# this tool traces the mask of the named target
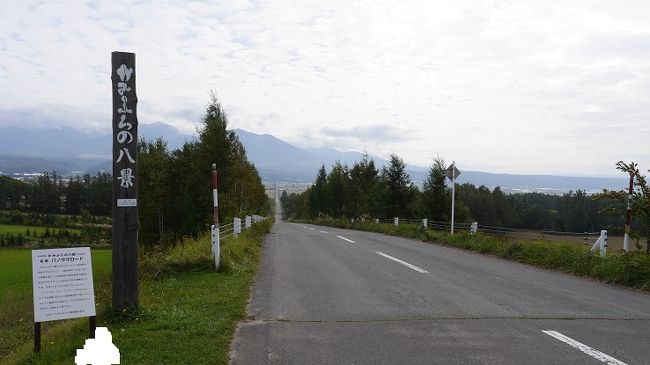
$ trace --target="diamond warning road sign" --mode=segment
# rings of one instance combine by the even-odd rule
[[[445,175],[451,180],[455,180],[461,173],[455,166],[455,164],[451,164],[445,171]]]

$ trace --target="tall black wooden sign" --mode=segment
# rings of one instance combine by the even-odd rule
[[[112,52],[112,74],[113,112],[113,215],[112,238],[112,299],[113,309],[120,310],[138,308],[138,232],[139,227],[138,212],[138,191],[137,108],[135,58],[135,54],[122,52]]]

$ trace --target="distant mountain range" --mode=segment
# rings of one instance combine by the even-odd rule
[[[0,127],[0,173],[11,175],[19,173],[35,173],[54,170],[64,175],[87,173],[93,174],[101,170],[110,171],[111,135],[107,133],[87,134],[68,128],[45,130],[36,130],[14,127]],[[246,150],[249,160],[255,164],[264,180],[271,182],[308,183],[313,182],[320,166],[324,164],[328,172],[334,162],[338,160],[349,166],[362,159],[363,153],[351,151],[346,152],[325,148],[299,148],[270,135],[261,135],[238,129],[235,130]],[[461,170],[463,174],[456,180],[460,183],[470,182],[477,186],[482,185],[492,188],[499,186],[506,192],[522,192],[533,191],[551,193],[563,193],[568,191],[581,189],[591,193],[600,191],[605,188],[618,190],[626,187],[627,178],[577,177],[538,175],[495,174],[483,172]],[[185,141],[196,139],[194,135],[184,135],[166,124],[155,123],[153,124],[140,124],[140,137],[147,139],[162,137],[167,141],[170,149],[179,148]],[[412,180],[421,185],[427,175],[428,167],[406,165]],[[387,164],[386,160],[374,156],[370,156],[379,168]]]
[[[253,161],[263,177],[269,180],[288,182],[314,182],[317,171],[323,163],[329,171],[333,163],[338,160],[350,166],[363,158],[363,154],[359,152],[343,152],[332,149],[301,149],[270,135],[259,135],[239,129],[235,129],[247,152],[249,160]],[[474,171],[463,171],[457,180],[460,184],[468,182],[477,186],[484,185],[490,188],[500,186],[504,191],[513,192],[543,192],[551,194],[555,194],[579,190],[584,190],[590,193],[600,192],[604,189],[613,189],[617,190],[625,188],[627,182],[626,178],[575,177],[544,175],[530,175],[498,174]],[[428,174],[428,167],[407,165],[407,170],[414,182],[421,186]],[[370,156],[379,168],[388,164],[386,160],[374,156]]]
[[[73,175],[87,173],[93,174],[99,171],[110,171],[111,163],[112,137],[110,133],[83,133],[70,128],[48,129],[41,130],[16,127],[0,127],[0,173],[7,175],[37,173],[47,171],[56,171],[63,175]],[[196,137],[181,134],[175,129],[163,123],[139,124],[139,133],[141,138],[150,139],[162,137],[167,141],[170,148],[178,148],[186,141]]]

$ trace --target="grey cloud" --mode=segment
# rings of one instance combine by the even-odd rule
[[[603,33],[605,34],[594,35],[590,36],[584,40],[582,44],[574,48],[572,53],[580,57],[588,58],[593,57],[593,61],[598,61],[603,58],[617,58],[626,57],[644,59],[650,58],[650,33]]]
[[[26,128],[48,128],[69,127],[78,130],[108,131],[111,127],[111,117],[110,110],[104,115],[99,114],[95,111],[78,107],[72,108],[69,106],[57,104],[41,104],[33,107],[13,108],[8,108],[0,109],[0,126],[8,126]]]
[[[325,127],[320,130],[321,134],[330,137],[334,137],[355,138],[363,141],[376,142],[400,142],[412,136],[412,132],[403,130],[387,124],[375,124],[377,125],[357,126],[349,128],[345,128]]]
[[[516,166],[534,163],[541,167],[584,139],[586,144],[599,145],[607,139],[601,155],[582,153],[585,172],[604,160],[618,160],[622,150],[646,154],[648,130],[646,106],[650,91],[650,33],[645,33],[647,5],[573,1],[561,7],[545,2],[499,2],[497,7],[485,2],[371,2],[316,2],[307,6],[296,6],[283,2],[182,2],[128,1],[117,6],[109,2],[89,1],[84,7],[32,1],[0,2],[0,13],[11,15],[0,26],[0,82],[12,90],[0,95],[0,125],[21,124],[32,127],[68,126],[84,130],[110,128],[110,77],[107,73],[110,50],[120,49],[138,54],[140,122],[162,120],[190,133],[205,111],[206,90],[216,86],[232,127],[271,134],[312,146],[381,151],[390,149],[408,159],[431,153],[431,144],[424,136],[446,135],[436,139],[436,149],[461,160],[470,145],[482,151],[476,163]],[[520,150],[516,161],[502,162],[508,133],[517,133]],[[554,144],[555,149],[527,148],[546,143]],[[74,65],[61,55],[74,53]],[[66,19],[57,30],[55,18]]]

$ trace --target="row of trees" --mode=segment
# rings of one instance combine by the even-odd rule
[[[309,219],[325,216],[337,218],[386,218],[397,217],[417,219],[426,217],[434,221],[450,221],[451,191],[444,173],[446,166],[444,159],[440,157],[434,159],[421,190],[410,180],[404,161],[396,155],[391,155],[389,165],[380,169],[366,156],[350,168],[338,162],[334,164],[328,174],[324,166],[318,172],[314,185],[302,194],[282,194],[281,200],[286,218]],[[562,195],[551,195],[539,193],[506,194],[498,187],[491,189],[467,183],[456,186],[456,221],[461,222],[477,221],[483,225],[517,228],[578,232],[595,232],[606,228],[615,233],[622,233],[624,220],[622,214],[608,214],[612,207],[622,209],[625,205],[618,196],[603,195],[591,196],[580,190]],[[644,229],[639,223],[637,228]]]
[[[200,128],[197,141],[187,142],[179,149],[170,151],[162,138],[152,141],[142,141],[139,145],[139,169],[140,173],[139,188],[140,239],[143,244],[171,243],[185,236],[198,234],[207,228],[212,216],[211,170],[212,162],[217,164],[219,183],[219,209],[221,222],[231,222],[233,217],[256,214],[265,215],[269,212],[270,204],[260,177],[254,165],[247,160],[245,149],[234,132],[227,129],[228,123],[227,117],[216,97],[212,95]]]
[[[60,175],[55,172],[46,172],[32,180],[24,182],[5,176],[0,176],[0,208],[28,212],[77,215],[84,211],[88,212],[93,215],[109,215],[111,211],[112,181],[110,173],[98,173],[94,176],[89,175],[77,176],[67,181]]]
[[[162,138],[152,141],[139,141],[139,201],[140,241],[147,246],[163,243],[172,243],[186,236],[194,236],[204,231],[211,220],[212,205],[211,180],[211,165],[215,162],[218,166],[219,184],[219,208],[222,222],[231,222],[233,217],[256,214],[266,215],[270,208],[270,203],[257,170],[248,160],[243,146],[234,132],[227,129],[228,123],[227,117],[216,97],[212,95],[200,128],[198,140],[185,143],[180,149],[170,151]],[[30,217],[26,212],[76,215],[80,213],[109,216],[112,211],[112,175],[105,173],[75,177],[67,181],[55,172],[42,174],[29,182],[24,182],[7,177],[0,177],[0,207],[12,211],[8,217],[17,222]]]

